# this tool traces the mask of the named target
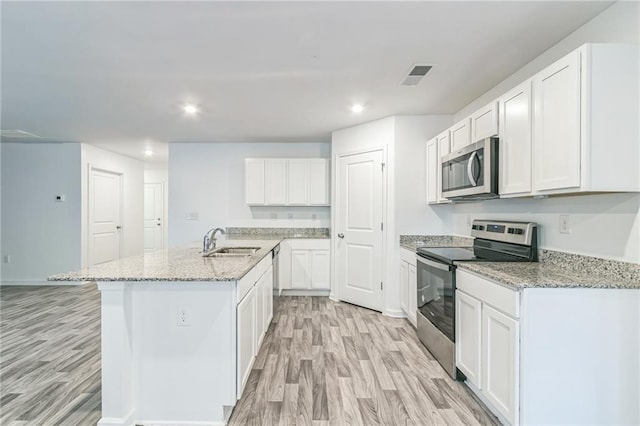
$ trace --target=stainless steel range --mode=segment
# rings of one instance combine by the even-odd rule
[[[537,249],[538,227],[536,223],[503,221],[473,220],[471,235],[475,238],[473,248],[417,248],[417,332],[421,341],[453,378],[464,378],[455,366],[455,316],[456,262],[464,261],[537,262]]]

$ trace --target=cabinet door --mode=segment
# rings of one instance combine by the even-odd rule
[[[531,192],[531,165],[532,161],[531,142],[532,127],[531,115],[531,80],[518,86],[503,96],[500,101],[500,108],[499,167],[500,171],[498,175],[499,181],[499,191],[500,195],[519,194],[527,194]]]
[[[580,93],[580,51],[569,54],[533,77],[534,109],[533,120],[534,190],[550,190],[576,187],[580,187],[580,160],[581,150],[580,127]]]
[[[264,319],[264,332],[266,333],[273,317],[273,294],[274,290],[273,285],[273,268],[271,265],[265,274],[264,301]]]
[[[408,263],[400,259],[400,278],[399,282],[400,286],[400,298],[401,308],[408,316],[409,312],[408,308],[409,304],[408,295]]]
[[[330,289],[330,255],[329,250],[312,250],[310,254],[311,256],[311,288],[316,289]]]
[[[265,188],[266,205],[285,205],[287,202],[287,162],[283,159],[267,159],[265,162],[265,179],[266,183]]]
[[[468,380],[479,389],[481,389],[481,343],[482,321],[482,305],[480,301],[458,290],[456,292],[455,312],[456,330],[456,365],[466,376]]]
[[[291,289],[309,289],[310,287],[309,267],[310,263],[309,259],[310,251],[305,249],[291,249]]]
[[[438,156],[438,160],[436,161],[437,175],[437,199],[438,203],[446,203],[450,201],[442,196],[442,169],[440,159],[451,152],[450,134],[448,130],[443,133],[437,137],[438,143],[437,152]]]
[[[254,289],[256,302],[255,303],[256,307],[255,322],[255,353],[257,354],[263,338],[264,337],[265,323],[265,310],[264,301],[265,293],[264,295],[265,285],[265,275],[263,274],[256,284]]]
[[[326,159],[311,159],[309,162],[309,205],[330,205],[330,182],[329,178],[330,172],[330,162]]]
[[[279,262],[278,269],[278,286],[282,289],[291,289],[291,247],[288,241],[285,240],[280,243],[280,251],[278,261]]]
[[[264,205],[265,201],[265,161],[260,159],[245,159],[245,200],[247,205]]]
[[[249,376],[255,353],[255,287],[253,287],[237,306],[237,399],[241,397],[244,386]]]
[[[471,132],[470,125],[471,121],[470,118],[467,118],[457,123],[450,129],[451,135],[451,151],[454,152],[462,148],[463,148],[471,143]]]
[[[417,319],[417,272],[416,265],[408,264],[408,306],[409,318],[414,325],[416,325]]]
[[[475,142],[488,137],[496,136],[498,133],[498,113],[499,107],[498,102],[493,102],[473,113],[471,119],[471,128],[472,132],[471,143]]]
[[[519,368],[519,323],[513,319],[484,304],[482,308],[482,378],[483,394],[511,424],[518,424],[518,412],[519,386],[518,374]]]
[[[291,159],[286,161],[288,162],[288,176],[287,180],[288,196],[288,205],[308,205],[309,201],[309,160],[305,159]]]
[[[437,140],[434,138],[426,143],[426,199],[428,204],[437,203],[438,199],[438,181],[437,177],[440,169],[439,163],[438,148]]]

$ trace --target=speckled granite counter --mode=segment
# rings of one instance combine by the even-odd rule
[[[229,240],[257,240],[286,239],[330,239],[330,228],[237,228],[227,228],[225,237]]]
[[[640,265],[631,263],[616,261],[547,250],[540,250],[540,262],[534,263],[510,262],[457,262],[459,269],[470,271],[501,284],[515,289],[534,288],[601,288],[624,289],[640,289]]]
[[[474,238],[461,236],[445,235],[400,235],[400,246],[408,250],[416,252],[418,247],[472,247]]]
[[[245,246],[261,248],[255,253],[246,257],[230,257],[226,258],[218,257],[202,257],[200,253],[202,248],[200,244],[194,244],[186,246],[156,251],[142,255],[134,256],[98,265],[78,271],[55,275],[48,278],[49,281],[181,281],[235,281],[241,278],[254,267],[276,246],[280,243],[281,238],[265,240],[244,240],[220,241],[217,247],[235,247]]]

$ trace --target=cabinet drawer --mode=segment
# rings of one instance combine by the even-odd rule
[[[292,239],[287,241],[292,250],[317,250],[315,249],[328,250],[330,247],[330,239]]]
[[[498,310],[514,318],[519,318],[520,314],[520,293],[509,289],[461,269],[457,269],[456,274],[456,288],[476,298]]]

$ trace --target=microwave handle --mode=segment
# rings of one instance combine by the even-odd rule
[[[474,162],[476,155],[477,157],[477,152],[475,151],[473,152],[472,152],[468,160],[467,167],[467,174],[470,181],[473,187],[477,186],[477,180],[474,178],[472,168],[473,170],[473,160]]]

